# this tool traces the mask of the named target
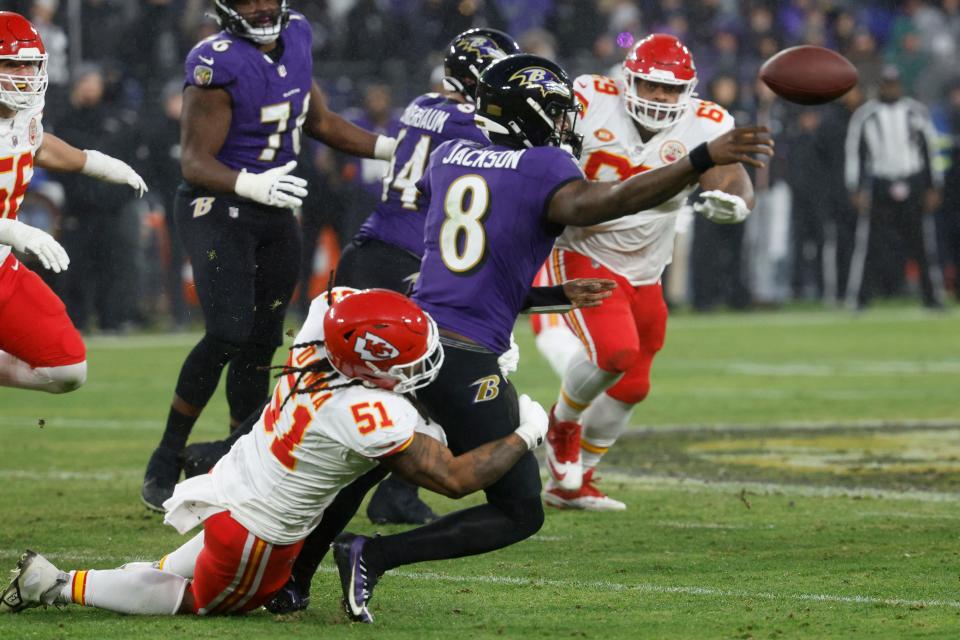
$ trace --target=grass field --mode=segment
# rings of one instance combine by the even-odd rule
[[[606,459],[605,489],[630,505],[625,513],[597,515],[551,511],[543,530],[531,540],[488,556],[406,567],[383,578],[374,598],[375,627],[348,624],[339,610],[337,576],[327,561],[314,581],[312,607],[303,614],[278,618],[261,611],[243,619],[131,618],[79,608],[34,610],[0,620],[0,638],[51,638],[380,637],[687,638],[960,638],[960,314],[927,314],[913,308],[878,308],[857,316],[822,310],[672,317],[666,348],[655,363],[653,392],[634,417],[635,428]],[[0,522],[0,566],[12,568],[25,546],[39,550],[63,568],[110,568],[132,559],[153,559],[182,541],[140,505],[137,495],[146,458],[159,437],[178,367],[196,335],[90,339],[90,383],[78,393],[57,397],[0,389]],[[536,353],[525,325],[518,332],[523,354],[516,386],[548,405],[558,382]],[[227,412],[220,393],[195,430],[198,440],[224,434]],[[358,517],[351,529],[369,534],[375,527]],[[430,497],[438,511],[454,510],[456,503]]]

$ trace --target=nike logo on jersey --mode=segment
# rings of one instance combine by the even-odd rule
[[[198,55],[199,60],[209,65],[213,65],[215,61],[212,57],[210,58],[200,55]]]
[[[295,88],[283,93],[283,97],[286,98],[296,94],[300,92],[300,88]]]

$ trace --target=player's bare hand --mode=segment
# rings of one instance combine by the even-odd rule
[[[562,286],[564,293],[571,302],[574,308],[587,308],[600,306],[605,298],[609,298],[616,287],[616,282],[608,279],[592,278],[581,278],[565,282]]]
[[[748,126],[733,129],[716,138],[708,143],[708,151],[713,162],[718,165],[724,165],[742,163],[761,168],[765,166],[763,161],[753,156],[774,156],[774,142],[767,127],[761,126]]]

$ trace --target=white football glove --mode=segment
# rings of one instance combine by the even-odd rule
[[[118,184],[125,184],[134,189],[138,197],[142,197],[148,189],[142,177],[125,162],[95,150],[85,150],[86,161],[80,173],[97,178],[106,182]]]
[[[514,432],[526,443],[528,450],[533,450],[542,444],[546,437],[548,426],[548,417],[542,406],[527,395],[523,393],[519,398],[519,410],[520,424]]]
[[[271,207],[295,209],[302,205],[302,198],[306,196],[308,192],[306,188],[307,181],[296,176],[288,175],[297,165],[297,161],[291,161],[284,165],[256,174],[242,170],[237,179],[235,186],[235,194]]]
[[[68,255],[61,245],[48,233],[15,220],[5,219],[0,219],[0,244],[6,244],[21,252],[36,255],[44,267],[58,273],[67,269],[70,261]]]
[[[733,224],[743,222],[751,212],[742,197],[717,190],[701,192],[698,201],[693,204],[693,209],[710,221],[720,224]]]
[[[515,342],[513,333],[511,333],[510,340],[510,348],[498,357],[498,364],[503,378],[507,378],[512,373],[517,371],[520,359],[520,352],[518,344]]]

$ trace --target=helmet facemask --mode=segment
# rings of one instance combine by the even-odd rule
[[[383,379],[396,381],[389,389],[397,393],[408,393],[429,385],[435,380],[439,373],[444,360],[444,352],[439,340],[438,328],[434,320],[428,316],[429,326],[427,349],[425,353],[419,358],[410,363],[393,365],[383,373]],[[368,363],[370,367],[376,369],[372,363]]]
[[[638,73],[624,67],[623,71],[626,88],[624,92],[624,105],[629,115],[642,127],[650,131],[659,131],[670,127],[677,123],[685,114],[690,105],[697,79],[687,81],[677,80],[670,74],[662,74],[655,69],[648,73]],[[642,98],[639,93],[643,81],[679,87],[681,91],[675,104]]]
[[[22,63],[34,63],[36,67],[36,73],[32,75],[14,74],[0,71],[0,103],[15,111],[19,111],[36,107],[42,103],[48,85],[47,66],[47,54],[37,49],[24,48],[19,50],[17,55],[0,56],[0,60],[10,60]]]
[[[230,0],[214,0],[216,11],[216,18],[221,27],[229,32],[260,45],[269,44],[275,42],[290,20],[289,9],[287,0],[280,0],[278,10],[273,17],[271,25],[261,26],[251,25],[244,17],[231,6]]]
[[[427,347],[422,355],[409,363],[395,364],[383,370],[372,362],[364,361],[361,366],[365,366],[368,370],[356,369],[345,371],[338,367],[336,358],[330,358],[330,364],[342,375],[362,380],[369,385],[400,393],[408,393],[426,386],[433,382],[439,373],[444,360],[444,353],[440,343],[438,329],[434,320],[427,315],[428,324]]]

